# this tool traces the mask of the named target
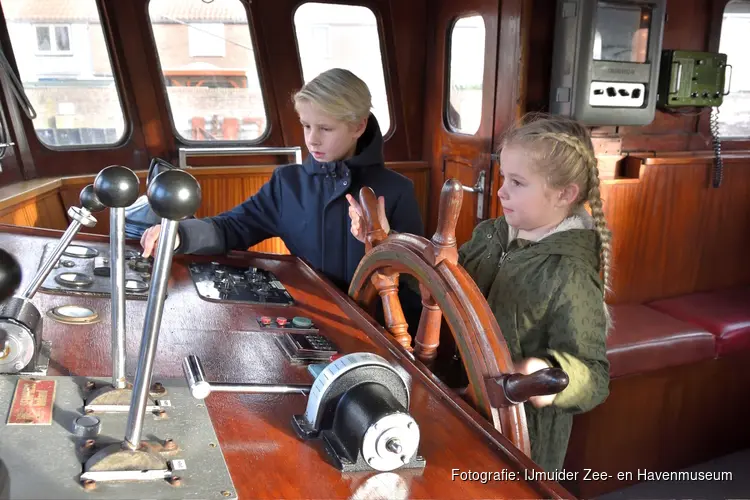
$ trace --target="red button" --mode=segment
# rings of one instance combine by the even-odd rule
[[[262,325],[270,325],[270,324],[272,320],[271,318],[267,316],[264,316],[260,318],[260,321]]]
[[[287,318],[281,317],[277,317],[276,319],[276,323],[280,326],[284,326],[287,322],[288,321]]]

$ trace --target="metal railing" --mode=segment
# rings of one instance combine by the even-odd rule
[[[189,148],[178,148],[178,158],[179,168],[183,169],[187,168],[187,157],[210,156],[236,156],[284,154],[294,155],[296,164],[302,164],[302,151],[301,147],[193,147]]]

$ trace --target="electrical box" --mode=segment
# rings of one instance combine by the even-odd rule
[[[661,73],[658,92],[658,106],[662,108],[671,108],[687,106],[701,107],[708,106],[712,107],[721,105],[723,101],[727,63],[727,58],[726,54],[672,50],[666,50],[662,52],[661,65]]]
[[[666,0],[557,0],[555,42],[551,79],[550,112],[570,117],[591,126],[604,125],[644,125],[650,123],[655,115],[665,14]]]

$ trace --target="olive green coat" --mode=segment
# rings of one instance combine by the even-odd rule
[[[527,402],[525,406],[533,460],[548,472],[562,468],[572,426],[573,414],[588,411],[604,401],[609,393],[609,363],[606,356],[607,313],[603,302],[601,281],[598,270],[597,237],[588,214],[580,212],[565,221],[537,242],[517,239],[503,217],[482,222],[475,229],[471,240],[459,249],[459,261],[473,278],[488,301],[508,345],[514,363],[533,356],[544,359],[551,365],[561,367],[569,376],[569,386],[556,397],[552,405],[538,409]]]

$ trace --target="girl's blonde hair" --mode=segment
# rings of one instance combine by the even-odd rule
[[[573,205],[576,208],[588,202],[598,236],[600,251],[600,271],[603,276],[604,291],[609,290],[609,283],[611,264],[611,235],[606,222],[601,198],[599,172],[589,130],[578,122],[559,116],[534,113],[525,116],[520,123],[506,134],[501,147],[520,145],[534,159],[534,163],[551,188],[560,189],[573,183],[579,187],[579,196]]]
[[[349,122],[357,122],[369,116],[372,105],[371,94],[366,84],[352,72],[342,68],[333,68],[322,73],[306,84],[292,96],[295,107],[301,102],[309,102],[315,104],[325,113],[339,120]]]

